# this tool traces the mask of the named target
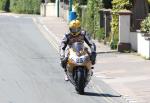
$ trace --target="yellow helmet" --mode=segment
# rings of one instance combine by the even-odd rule
[[[69,28],[72,35],[75,36],[79,35],[80,33],[81,28],[81,24],[79,20],[72,20],[69,24]]]

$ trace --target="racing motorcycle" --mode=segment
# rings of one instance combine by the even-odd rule
[[[69,48],[68,53],[68,59],[66,67],[67,71],[66,73],[70,82],[74,85],[77,92],[77,93],[82,94],[84,94],[84,89],[90,80],[93,73],[92,70],[92,64],[90,58],[90,54],[88,50],[89,49],[85,47],[83,43],[79,42],[77,42],[72,44],[71,48]]]

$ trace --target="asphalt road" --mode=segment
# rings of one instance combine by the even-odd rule
[[[59,58],[58,53],[54,47],[47,41],[33,21],[32,16],[8,16],[4,15],[0,17],[0,103],[124,103],[119,99],[122,97],[118,97],[109,93],[104,92],[100,92],[91,85],[90,84],[86,87],[85,91],[86,91],[85,95],[78,95],[75,91],[73,85],[68,82],[64,82],[64,74],[62,69],[59,64]]]

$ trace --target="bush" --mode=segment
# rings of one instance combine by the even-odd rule
[[[40,5],[41,1],[39,0],[10,0],[10,11],[18,13],[22,13],[33,14],[39,14],[40,12]]]
[[[104,28],[100,28],[100,20],[99,22],[100,16],[99,11],[103,6],[102,0],[91,0],[87,0],[88,1],[87,3],[87,7],[85,8],[84,6],[84,12],[82,13],[83,6],[82,8],[79,3],[78,4],[77,0],[74,0],[74,5],[75,5],[78,16],[78,18],[81,22],[82,26],[82,28],[86,30],[90,33],[92,37],[98,39],[100,41],[102,39],[104,39]],[[86,0],[83,0],[85,1],[86,3]]]
[[[99,41],[103,40],[104,38],[105,40],[105,33],[104,28],[100,28],[96,33],[96,37],[98,40]]]
[[[87,28],[86,29],[90,34],[94,34],[92,35],[95,39],[97,35],[96,36],[97,32],[99,32],[100,27],[99,20],[99,11],[101,7],[102,9],[102,0],[88,0],[86,12],[84,16],[85,18],[86,19],[82,20],[82,24],[85,24],[81,26],[85,27],[83,28]]]
[[[141,24],[141,31],[143,32],[150,33],[150,14],[149,16],[145,18],[146,19],[142,21]]]
[[[0,0],[0,10],[7,11],[9,11],[9,2],[11,1],[7,0]]]
[[[91,34],[94,33],[94,8],[95,10],[94,5],[94,0],[89,0],[87,6],[87,29]]]
[[[150,0],[148,0],[149,5],[150,4]]]
[[[6,0],[0,0],[0,10],[5,10]]]

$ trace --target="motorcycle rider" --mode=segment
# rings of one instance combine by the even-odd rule
[[[69,28],[70,32],[65,34],[61,42],[60,49],[60,53],[61,65],[64,69],[66,73],[66,69],[68,54],[66,48],[68,46],[70,47],[73,43],[78,42],[83,42],[84,44],[84,40],[86,42],[91,49],[91,50],[90,58],[93,66],[95,64],[96,56],[96,47],[95,43],[92,42],[87,32],[83,30],[81,30],[81,25],[79,20],[72,20],[69,24]],[[65,79],[67,82],[68,78],[67,75],[65,75]],[[66,54],[65,52],[66,49]]]

